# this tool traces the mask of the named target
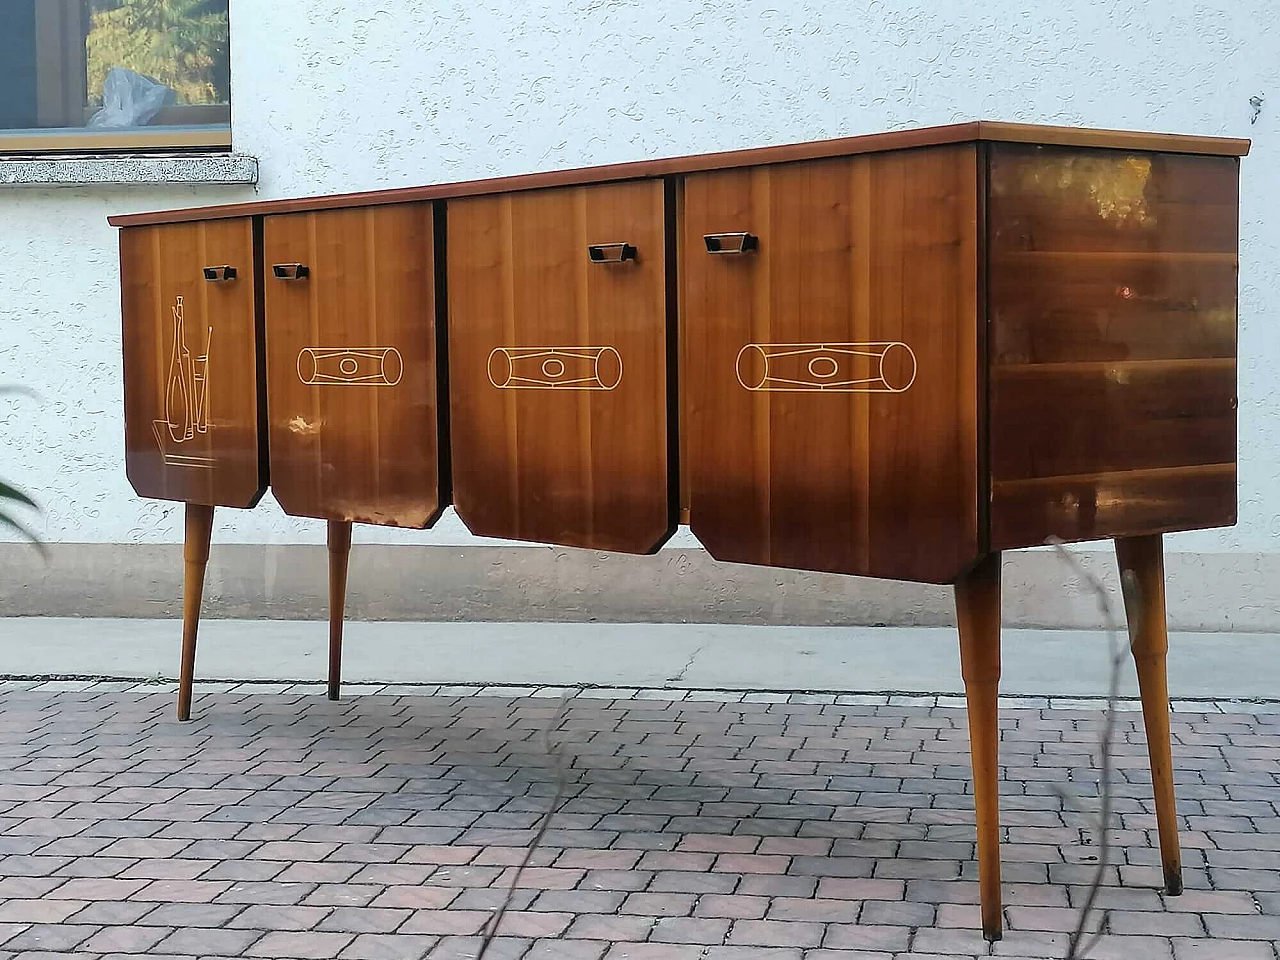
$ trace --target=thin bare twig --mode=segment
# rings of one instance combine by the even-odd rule
[[[1099,578],[1085,569],[1057,537],[1048,540],[1059,556],[1093,593],[1105,625],[1110,657],[1107,701],[1100,743],[1100,761],[1099,782],[1100,804],[1098,817],[1099,847],[1098,863],[1080,912],[1076,928],[1069,936],[1066,960],[1084,960],[1105,932],[1108,911],[1102,911],[1096,930],[1090,930],[1090,924],[1104,881],[1111,854],[1111,821],[1114,802],[1113,783],[1113,745],[1120,685],[1124,664],[1131,652],[1130,645],[1119,643],[1117,625],[1105,587]],[[1136,630],[1140,606],[1136,579],[1130,571],[1122,571],[1122,588],[1130,631]],[[1066,800],[1066,791],[1060,791]]]
[[[476,960],[483,960],[498,933],[502,921],[509,910],[522,877],[542,843],[555,815],[559,810],[568,787],[568,778],[564,763],[562,741],[553,741],[552,736],[566,718],[569,701],[578,690],[571,688],[565,690],[561,697],[557,711],[543,729],[543,741],[546,752],[552,758],[555,784],[553,796],[533,838],[507,889],[502,904],[486,923]]]

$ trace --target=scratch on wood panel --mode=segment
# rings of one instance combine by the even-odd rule
[[[302,436],[310,436],[319,434],[323,421],[310,422],[300,415],[290,419],[287,423],[287,427],[292,433]]]

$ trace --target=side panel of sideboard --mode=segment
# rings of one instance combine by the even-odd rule
[[[891,578],[950,583],[982,554],[979,515],[979,165],[975,145],[964,145],[692,175],[686,178],[681,259],[684,315],[683,378],[691,528],[716,559]],[[756,240],[739,253],[742,232]]]
[[[213,506],[252,507],[267,485],[260,385],[260,348],[255,303],[258,292],[254,226],[250,217],[226,220],[125,228],[120,236],[126,461],[128,478],[139,496]]]
[[[1236,516],[1236,355],[1238,160],[1233,158],[1148,154],[999,144],[991,147],[989,212],[991,359],[991,537],[994,550],[1036,545],[1053,535],[1068,541],[1144,534],[1233,524]]]
[[[456,508],[470,530],[479,535],[634,553],[655,551],[677,525],[669,393],[669,276],[666,197],[663,181],[650,180],[597,186],[541,190],[448,202],[448,303],[452,462]]]
[[[296,516],[421,528],[435,522],[448,499],[440,461],[433,206],[426,202],[375,207],[269,216],[264,219],[266,353],[272,490],[286,512]]]

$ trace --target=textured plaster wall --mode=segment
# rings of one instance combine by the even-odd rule
[[[1280,35],[1273,0],[1057,0],[1053,3],[857,0],[232,0],[235,148],[262,161],[258,189],[174,187],[0,190],[0,383],[19,381],[37,390],[43,400],[0,397],[0,477],[15,477],[39,493],[47,512],[35,527],[54,541],[167,542],[180,538],[180,507],[136,499],[123,475],[115,236],[104,220],[108,213],[425,183],[814,139],[979,118],[1252,137],[1255,149],[1243,166],[1240,341],[1240,524],[1235,530],[1178,535],[1174,551],[1280,553],[1280,339],[1275,328],[1280,301]],[[279,543],[318,541],[322,524],[285,518],[269,498],[253,513],[222,512],[218,540]],[[451,514],[430,534],[361,529],[360,539],[390,542],[473,542]],[[1255,124],[1249,99],[1264,98]]]

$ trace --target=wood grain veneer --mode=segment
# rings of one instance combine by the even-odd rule
[[[337,521],[420,527],[432,524],[447,503],[440,448],[434,261],[434,212],[429,202],[269,216],[264,223],[266,353],[272,490],[287,513]],[[300,264],[308,269],[305,278],[292,280],[275,277],[275,265]]]
[[[950,582],[979,558],[979,166],[975,145],[962,145],[691,175],[686,177],[681,268],[683,286],[686,425],[691,529],[716,559],[932,582]],[[758,251],[736,255],[709,254],[702,238],[707,234],[746,231],[758,237]]]
[[[668,539],[676,526],[672,412],[669,402],[668,248],[665,187],[662,181],[637,182],[528,192],[455,201],[448,205],[449,354],[454,492],[458,513],[471,531],[481,535],[637,553],[649,553]],[[588,246],[623,242],[635,250],[634,258],[619,262],[592,262]]]
[[[406,202],[443,199],[553,187],[675,175],[965,142],[1029,142],[1100,148],[1230,156],[1247,155],[1249,140],[980,121],[886,132],[819,141],[745,149],[682,157],[647,160],[437,185],[297,199],[288,199],[109,217],[111,225],[124,226]]]
[[[265,438],[261,422],[259,333],[256,322],[257,285],[254,223],[248,218],[124,229],[120,238],[126,473],[139,496],[213,506],[252,507],[266,489]],[[235,278],[210,283],[204,275],[205,267],[233,269]]]
[[[989,279],[991,410],[991,538],[993,549],[1041,544],[1050,534],[1070,541],[1234,524],[1235,520],[1238,160],[1234,158],[1098,151],[1048,146],[997,145],[990,148]]]

